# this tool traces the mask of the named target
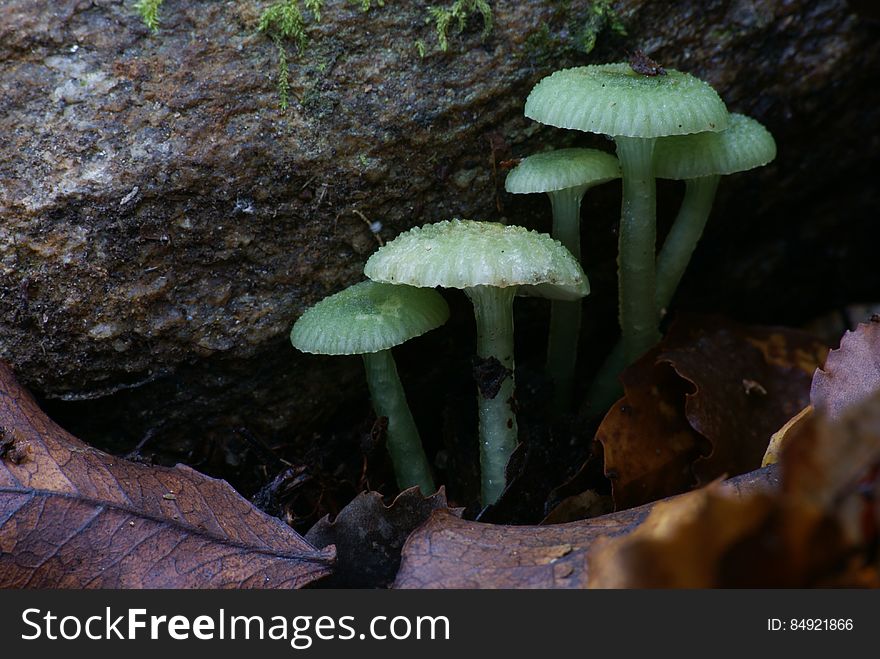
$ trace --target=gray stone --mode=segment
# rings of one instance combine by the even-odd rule
[[[99,415],[101,428],[120,426],[134,439],[149,432],[175,439],[212,424],[249,423],[265,434],[305,441],[338,406],[364,392],[357,360],[334,362],[296,354],[286,339],[291,324],[307,306],[357,280],[376,243],[414,225],[456,216],[508,220],[546,229],[546,207],[505,197],[498,161],[548,145],[590,139],[532,125],[520,114],[528,90],[544,75],[565,65],[616,60],[638,46],[664,64],[694,73],[714,84],[731,109],[752,114],[774,131],[781,152],[774,166],[725,181],[711,227],[678,304],[710,308],[728,295],[730,310],[781,321],[805,315],[807,300],[792,300],[793,266],[810,265],[807,282],[822,282],[832,304],[841,293],[831,285],[850,253],[808,253],[830,244],[843,250],[854,234],[876,245],[878,88],[877,29],[842,0],[733,0],[613,3],[628,29],[626,38],[603,28],[589,56],[577,49],[578,33],[590,13],[590,3],[497,0],[494,32],[483,44],[478,17],[439,54],[422,3],[389,2],[366,13],[340,0],[327,2],[322,22],[309,28],[310,43],[302,57],[290,57],[291,108],[278,110],[275,45],[254,29],[263,3],[165,0],[159,33],[149,33],[129,3],[116,0],[6,0],[0,8],[0,352],[32,389],[50,399],[94,401],[69,411],[71,423],[89,427],[82,415]],[[615,197],[607,192],[586,206],[595,219],[586,253],[596,299],[594,310],[613,320]],[[878,290],[874,282],[852,282],[848,294]],[[430,47],[423,60],[415,52],[417,38]]]

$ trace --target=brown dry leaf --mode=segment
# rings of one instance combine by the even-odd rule
[[[853,331],[846,331],[841,340],[839,349],[830,352],[823,368],[815,373],[810,394],[813,406],[833,419],[838,418],[846,407],[858,403],[880,389],[880,320],[873,320],[869,323],[861,324]]]
[[[615,505],[619,510],[687,491],[696,485],[727,475],[745,473],[760,466],[772,433],[808,402],[811,375],[826,353],[826,349],[809,335],[794,330],[744,326],[715,317],[689,315],[676,320],[661,344],[625,370],[621,376],[625,395],[605,416],[595,436],[605,449],[605,474],[612,482]]]
[[[18,385],[8,367],[0,361],[0,587],[71,588],[297,588],[330,574],[335,551],[314,549],[289,527],[254,508],[223,481],[209,478],[185,466],[167,468],[132,463],[93,449],[56,425],[43,414],[32,397]]]
[[[337,562],[333,575],[322,584],[330,587],[385,588],[393,581],[399,566],[401,548],[411,532],[435,510],[446,510],[457,516],[461,510],[448,508],[445,492],[443,488],[431,496],[423,496],[416,486],[400,493],[389,506],[385,506],[381,495],[376,492],[362,492],[341,511],[331,523],[328,515],[318,521],[306,535],[306,540],[316,547],[336,546]]]
[[[462,520],[444,511],[435,511],[426,522],[411,535],[404,546],[401,567],[394,584],[395,588],[584,588],[588,583],[587,557],[594,543],[602,539],[624,535],[633,531],[647,518],[653,506],[649,505],[578,522],[548,526],[502,526]],[[735,478],[727,487],[742,496],[760,489],[776,488],[775,466]]]
[[[590,586],[620,588],[755,587],[880,586],[876,552],[880,522],[876,496],[880,488],[880,396],[876,396],[849,410],[834,422],[818,414],[799,424],[785,444],[781,458],[782,488],[776,493],[734,497],[716,484],[656,506],[644,524],[626,537],[606,543],[590,554]]]
[[[670,364],[679,375],[693,384],[694,390],[687,398],[686,414],[691,426],[711,442],[712,452],[694,463],[694,470],[699,482],[705,483],[727,474],[743,473],[759,466],[772,434],[809,403],[811,375],[824,359],[828,349],[807,333],[790,329],[745,326],[715,317],[690,316],[677,321],[664,339],[658,361]]]
[[[836,570],[841,557],[846,557],[848,549],[838,525],[822,509],[807,502],[786,500],[769,495],[756,495],[744,498],[733,498],[724,493],[722,485],[710,485],[669,502],[657,505],[641,527],[618,542],[608,542],[597,548],[590,558],[590,588],[700,588],[723,587],[807,587],[821,584]]]
[[[606,477],[611,481],[614,501],[618,510],[632,507],[687,491],[694,485],[692,466],[705,444],[705,439],[692,428],[685,415],[685,397],[691,386],[668,365],[656,363],[660,350],[656,347],[624,371],[621,376],[625,396],[610,409],[596,433],[596,440],[603,445]]]
[[[557,524],[586,519],[610,513],[614,510],[613,499],[609,496],[600,494],[593,490],[588,490],[579,494],[567,497],[552,509],[541,522],[541,525]]]
[[[807,429],[801,427],[811,416],[814,408],[832,419],[839,417],[847,407],[864,400],[880,389],[880,321],[874,320],[867,324],[860,324],[855,331],[845,331],[839,349],[830,351],[823,367],[815,371],[811,387],[810,398],[812,404],[790,419],[773,437],[764,458],[764,464],[776,463],[789,440],[802,434],[810,435],[816,431],[813,427]]]

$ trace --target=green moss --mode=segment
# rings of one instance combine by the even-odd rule
[[[287,43],[292,42],[300,55],[307,45],[306,22],[297,0],[278,0],[265,8],[260,16],[257,29],[271,38],[275,44],[278,59],[277,86],[280,106],[283,111],[288,108],[290,95]],[[311,12],[316,22],[320,21],[324,0],[302,0],[306,10]]]
[[[349,3],[353,3],[360,4],[362,10],[367,12],[370,8],[371,10],[372,0],[348,0]],[[376,0],[376,5],[380,7],[384,7],[384,0]]]
[[[275,47],[278,65],[276,75],[280,109],[288,109],[291,97],[289,63],[291,58],[290,45],[294,47],[297,55],[302,55],[308,44],[308,25],[310,21],[321,22],[325,0],[274,0],[270,4],[258,3],[265,6],[259,16],[257,30],[271,39]],[[444,7],[429,7],[426,22],[433,23],[440,51],[448,51],[450,33],[458,34],[464,31],[473,15],[482,18],[482,38],[486,39],[493,30],[493,12],[488,0],[455,0]],[[159,12],[164,0],[136,0],[134,7],[144,22],[155,33],[160,23]],[[349,4],[357,4],[363,12],[385,5],[385,0],[345,0]],[[424,40],[419,39],[413,44],[420,58],[427,56],[428,48]]]
[[[523,54],[533,60],[540,64],[548,64],[559,56],[560,45],[556,37],[552,34],[549,26],[546,22],[542,22],[538,30],[529,36],[524,43]]]
[[[555,33],[547,22],[543,22],[538,29],[525,40],[523,54],[540,65],[548,65],[558,60],[570,58],[577,54],[589,54],[595,48],[599,35],[605,31],[610,31],[618,35],[627,35],[626,28],[619,14],[613,9],[612,2],[605,0],[590,2],[585,11],[577,14],[570,14],[564,17],[564,28]],[[564,16],[570,9],[570,3],[563,3]]]
[[[138,0],[134,6],[137,11],[148,28],[154,32],[158,32],[159,20],[159,10],[164,0]]]
[[[491,34],[494,25],[492,9],[486,0],[456,0],[446,7],[429,7],[427,23],[433,21],[439,49],[445,53],[448,49],[450,28],[456,34],[460,34],[464,29],[469,18],[473,15],[478,14],[482,17],[483,27],[481,38],[485,40]]]
[[[278,43],[283,40],[293,41],[301,52],[307,43],[307,36],[305,32],[305,20],[296,0],[278,0],[263,10],[258,23],[258,30],[265,33]],[[306,5],[315,13],[316,21],[320,19],[321,0],[306,0]]]
[[[579,50],[586,54],[590,53],[595,47],[598,35],[604,30],[609,29],[616,34],[625,36],[627,33],[625,25],[619,15],[614,9],[610,0],[597,0],[590,3],[586,19],[578,32]]]

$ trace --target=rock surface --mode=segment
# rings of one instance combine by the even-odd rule
[[[147,435],[180,438],[208,427],[247,425],[266,438],[307,442],[339,405],[364,393],[356,361],[318,360],[296,354],[286,340],[290,325],[306,306],[358,279],[364,262],[378,243],[413,225],[456,216],[499,219],[546,228],[544,202],[506,199],[498,162],[551,144],[603,142],[537,127],[521,117],[523,100],[537,79],[565,65],[616,60],[638,46],[663,64],[701,76],[717,88],[732,110],[753,114],[774,132],[781,152],[773,166],[724,182],[711,226],[676,304],[784,324],[876,292],[878,277],[869,260],[876,238],[879,101],[877,24],[843,0],[722,0],[667,3],[628,0],[612,3],[629,34],[600,29],[595,50],[586,55],[577,45],[592,3],[494,1],[494,32],[482,43],[478,17],[440,54],[420,3],[389,3],[366,12],[341,0],[327,1],[321,23],[309,23],[310,44],[290,62],[292,104],[286,112],[277,108],[275,46],[255,29],[262,3],[165,0],[160,31],[152,35],[126,0],[4,1],[0,10],[0,111],[5,134],[0,149],[0,355],[44,398],[86,402],[58,405],[58,412],[86,438],[112,430],[130,444]],[[616,189],[585,205],[596,220],[584,245],[597,311],[613,320]],[[660,192],[672,207],[679,188],[669,186]],[[413,46],[420,38],[430,49],[422,59]]]

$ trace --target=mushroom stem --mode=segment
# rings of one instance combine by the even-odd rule
[[[376,416],[387,418],[386,444],[393,464],[398,485],[402,490],[417,485],[425,495],[435,492],[435,488],[428,462],[422,446],[420,437],[408,405],[393,357],[390,350],[384,350],[363,355],[368,386]]]
[[[481,285],[463,289],[473,304],[476,323],[477,341],[477,354],[481,362],[477,377],[482,503],[486,505],[496,502],[505,488],[505,468],[510,457],[517,444],[518,430],[514,406],[514,355],[512,307],[516,286],[501,288]]]
[[[656,139],[618,136],[616,140],[618,157],[622,168],[622,206],[619,233],[618,273],[619,283],[619,316],[625,359],[629,365],[659,340],[659,320],[655,303],[656,192],[652,158]]]
[[[571,301],[552,300],[546,366],[546,371],[554,384],[553,412],[558,415],[567,412],[571,406],[575,367],[576,362],[581,320],[581,300]],[[585,186],[561,190],[548,193],[551,201],[553,216],[552,235],[568,249],[579,263],[581,259],[580,238],[580,211],[582,198],[586,190]]]
[[[712,207],[720,176],[714,175],[686,180],[686,192],[678,214],[657,258],[656,287],[656,302],[659,310],[665,309],[671,301],[689,263],[694,250],[703,232]]]
[[[671,301],[688,265],[694,250],[702,234],[712,207],[720,176],[714,175],[687,180],[685,196],[678,214],[657,258],[656,271],[656,290],[655,301],[659,317]],[[594,380],[587,395],[587,414],[594,417],[604,413],[623,393],[619,375],[629,363],[622,339],[615,346],[603,363]]]
[[[586,186],[579,186],[551,192],[548,193],[551,203],[553,215],[552,236],[561,242],[575,258],[579,263],[581,259],[580,238],[580,213],[582,198],[586,191]]]

